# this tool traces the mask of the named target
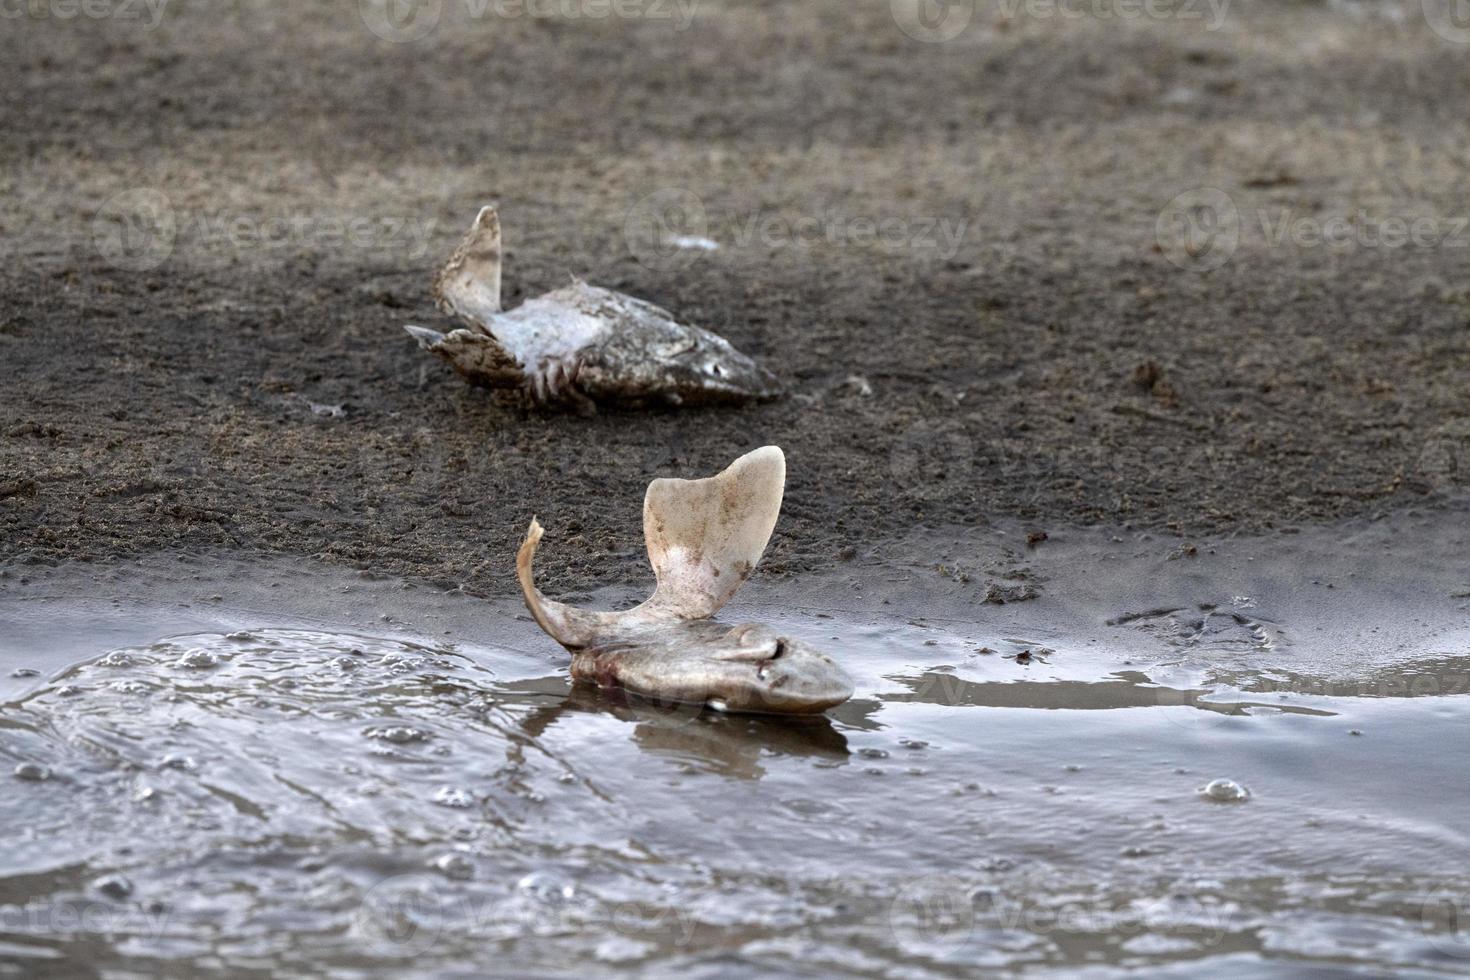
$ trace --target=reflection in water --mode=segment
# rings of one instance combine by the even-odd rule
[[[521,717],[521,730],[537,740],[569,713],[607,714],[634,725],[633,741],[647,752],[733,778],[758,779],[766,773],[763,759],[824,759],[840,763],[848,758],[847,740],[826,716],[770,716],[721,714],[701,704],[659,702],[619,690],[605,690],[589,684],[568,685],[562,677],[505,684],[501,689],[507,704],[515,703],[517,695],[523,693],[532,709]],[[549,697],[560,699],[554,704],[545,703]]]
[[[1144,672],[1120,671],[1112,675],[1116,680],[1092,681],[971,681],[948,672],[928,672],[915,676],[894,676],[889,679],[903,686],[906,691],[884,693],[883,702],[920,702],[950,707],[971,706],[1021,708],[1052,710],[1088,710],[1157,707],[1190,707],[1229,715],[1248,714],[1252,708],[1265,708],[1275,711],[1330,716],[1336,712],[1297,705],[1211,700],[1219,693],[1213,688],[1176,689],[1156,684]]]
[[[1117,963],[1151,969],[1186,963],[1207,973],[1233,955],[1353,961],[1376,973],[1434,965],[1470,949],[1444,910],[1470,894],[1470,848],[1441,789],[1470,776],[1465,758],[1418,749],[1464,727],[1470,699],[1320,699],[1312,706],[1232,695],[1268,674],[1168,687],[1135,670],[1084,680],[1035,680],[1070,665],[1066,649],[1019,682],[1015,662],[980,656],[963,668],[898,668],[890,645],[846,643],[863,680],[858,697],[818,719],[730,716],[572,685],[534,659],[322,632],[269,630],[188,636],[112,653],[68,670],[0,709],[0,970],[192,972],[229,962],[282,973],[418,973],[788,975],[797,960],[813,973],[938,976]],[[1219,777],[1249,785],[1250,802],[1228,806],[1201,799],[1197,787]],[[922,657],[935,630],[897,646]],[[1341,936],[1373,937],[1344,953]],[[1462,670],[1463,658],[1423,669]],[[1210,711],[1219,724],[1190,725]]]

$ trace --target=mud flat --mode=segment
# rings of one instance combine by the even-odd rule
[[[1470,584],[1464,580],[1465,511],[1439,509],[1280,535],[1190,539],[1058,526],[1044,539],[1021,525],[917,535],[887,556],[857,555],[839,573],[753,581],[724,618],[769,621],[838,655],[859,681],[854,700],[815,721],[725,716],[683,705],[642,702],[566,684],[564,658],[509,598],[485,600],[405,580],[351,575],[319,563],[163,556],[103,566],[7,567],[0,581],[0,657],[21,674],[0,679],[0,818],[13,840],[0,867],[0,963],[11,969],[195,968],[217,963],[314,970],[485,966],[575,974],[590,967],[658,975],[787,975],[794,957],[812,971],[928,975],[1086,968],[1097,976],[1140,967],[1237,975],[1305,968],[1453,975],[1470,965],[1463,796],[1470,764],[1456,746],[1470,720]],[[632,584],[586,597],[600,605],[639,595]]]

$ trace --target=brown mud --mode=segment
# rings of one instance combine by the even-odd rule
[[[1276,530],[1437,500],[1470,484],[1470,236],[1458,228],[1470,136],[1460,95],[1470,87],[1470,59],[1427,25],[1417,5],[1234,4],[1213,32],[1202,21],[1011,16],[985,6],[953,41],[924,44],[898,29],[888,3],[704,2],[691,19],[471,16],[453,2],[428,38],[393,44],[372,34],[354,2],[317,4],[176,2],[155,25],[30,8],[0,31],[0,55],[13,82],[0,97],[0,233],[0,562],[17,565],[223,549],[307,557],[489,593],[513,591],[512,555],[533,513],[548,527],[545,578],[552,593],[645,577],[639,501],[651,477],[711,475],[749,447],[777,442],[789,455],[787,503],[762,573],[797,574],[876,555],[916,528],[1016,519],[1040,529],[1091,523],[1193,535]],[[482,202],[502,206],[510,304],[579,277],[646,298],[718,332],[777,371],[793,392],[783,401],[736,410],[540,415],[468,387],[402,335],[401,323],[439,324],[428,283]],[[1241,235],[1227,263],[1173,251],[1158,230],[1178,194],[1218,188],[1238,211]],[[1286,221],[1434,219],[1434,240],[1390,248],[1358,236],[1345,248],[1271,236]],[[681,202],[671,228],[719,241],[719,251],[649,249],[636,230]],[[163,200],[169,221],[154,239],[126,240],[128,222]]]

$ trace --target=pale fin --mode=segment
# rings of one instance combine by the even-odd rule
[[[420,347],[433,353],[450,363],[458,373],[473,383],[495,388],[518,388],[526,382],[527,376],[519,363],[497,339],[482,330],[458,329],[445,335],[431,329],[409,325],[404,330],[419,343]]]
[[[441,309],[488,329],[491,319],[501,311],[501,284],[502,246],[500,225],[496,208],[492,205],[481,209],[472,227],[436,279],[434,285],[434,295]]]
[[[424,327],[413,325],[405,325],[404,328],[407,333],[416,340],[421,348],[425,350],[433,350],[436,344],[442,343],[445,338],[443,333]]]
[[[742,456],[716,477],[700,480],[660,479],[650,483],[644,504],[644,526],[648,555],[659,582],[655,594],[642,608],[645,613],[692,620],[712,616],[734,596],[758,564],[779,516],[784,491],[785,461],[782,450],[771,445]]]
[[[539,626],[562,645],[573,650],[587,647],[592,643],[599,625],[607,618],[606,614],[586,612],[546,598],[537,588],[534,582],[534,558],[544,530],[534,517],[517,555],[517,575],[527,607]]]

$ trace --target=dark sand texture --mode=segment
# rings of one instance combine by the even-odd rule
[[[748,447],[777,442],[789,453],[788,503],[763,570],[781,575],[881,553],[917,522],[1133,525],[1196,534],[1291,527],[1460,493],[1470,481],[1470,231],[1464,230],[1470,50],[1432,32],[1416,4],[1233,4],[1217,32],[1203,22],[1014,16],[984,6],[954,41],[921,44],[896,27],[888,3],[702,2],[684,31],[674,19],[471,18],[453,1],[428,39],[395,45],[373,36],[351,2],[314,4],[174,2],[157,25],[45,14],[5,21],[0,52],[11,82],[0,97],[3,169],[0,334],[0,561],[45,563],[181,549],[281,552],[492,591],[509,591],[513,550],[533,513],[549,528],[542,573],[551,592],[644,576],[639,500],[650,477],[711,474]],[[746,410],[538,415],[466,386],[402,335],[401,323],[440,324],[427,284],[479,205],[501,203],[510,303],[580,277],[647,298],[722,334],[778,371],[793,396]],[[1239,218],[1239,245],[1224,265],[1182,255],[1157,228],[1177,195],[1205,186],[1222,190]],[[1309,224],[1337,217],[1368,225],[1427,217],[1435,230],[1399,248],[1353,233],[1346,248],[1311,244]],[[709,254],[650,250],[641,236],[649,197],[677,231],[691,222],[725,247]],[[174,224],[150,244],[119,237],[157,191]]]

